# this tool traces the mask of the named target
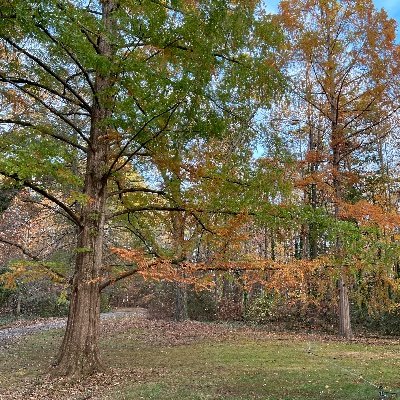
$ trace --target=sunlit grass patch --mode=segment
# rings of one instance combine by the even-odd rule
[[[158,347],[156,351],[152,346],[136,342],[134,333],[130,333],[128,343],[120,342],[114,354],[108,355],[123,368],[135,367],[142,371],[148,369],[153,371],[146,382],[128,382],[123,389],[114,394],[118,399],[272,399],[276,400],[293,399],[339,399],[374,399],[378,397],[378,386],[382,385],[393,390],[400,387],[400,379],[396,376],[400,366],[400,346],[395,344],[375,344],[314,341],[308,342],[303,340],[278,340],[274,338],[257,339],[247,338],[240,334],[238,338],[228,340],[224,342],[196,343],[170,347],[166,346]]]

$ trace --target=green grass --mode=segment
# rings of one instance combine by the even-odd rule
[[[61,339],[61,332],[58,330],[51,330],[43,333],[21,338],[18,342],[9,345],[5,348],[0,347],[0,388],[12,390],[19,388],[26,383],[39,378],[41,373],[47,370],[50,366],[54,355]],[[0,399],[2,400],[1,391],[0,392]]]
[[[197,400],[216,399],[239,400],[255,399],[266,400],[314,400],[318,399],[351,400],[378,399],[378,390],[374,385],[382,385],[400,393],[400,344],[378,342],[373,344],[330,341],[322,341],[310,336],[309,338],[285,335],[285,339],[280,340],[278,336],[257,336],[237,331],[224,340],[209,339],[204,336],[188,343],[170,345],[147,339],[147,327],[135,328],[118,335],[108,335],[102,341],[102,351],[104,362],[120,375],[118,382],[101,386],[91,385],[92,399],[125,400],[129,399],[162,400]],[[44,371],[50,364],[62,337],[59,331],[49,331],[25,338],[9,348],[0,350],[0,387],[9,393],[39,382],[41,378],[40,371]],[[65,394],[62,399],[77,399],[86,398],[71,394]]]
[[[123,347],[123,341],[120,349],[114,349],[114,356],[120,367],[127,367],[131,362],[141,368],[146,366],[160,371],[161,377],[150,378],[148,382],[128,384],[110,397],[114,399],[214,399],[268,399],[273,400],[294,399],[374,399],[378,397],[377,388],[367,382],[383,384],[389,387],[400,386],[398,374],[400,363],[399,347],[376,346],[367,348],[363,345],[357,345],[338,343],[314,343],[314,347],[318,352],[318,356],[307,354],[307,343],[282,341],[251,341],[242,340],[229,343],[201,344],[181,347],[154,349],[148,348],[136,349]]]

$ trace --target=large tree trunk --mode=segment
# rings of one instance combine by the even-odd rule
[[[98,344],[99,338],[100,308],[100,285],[103,249],[103,239],[107,196],[109,141],[106,139],[109,129],[108,120],[111,115],[113,100],[109,90],[113,83],[112,77],[108,71],[107,74],[97,74],[95,79],[93,104],[91,118],[91,126],[85,174],[84,191],[85,201],[82,206],[77,245],[77,252],[74,275],[72,283],[69,314],[66,330],[54,372],[58,375],[84,375],[93,373],[102,369],[100,361]],[[102,5],[103,24],[106,32],[110,32],[112,28],[112,13],[116,8],[114,0],[103,0]],[[105,35],[100,33],[98,40],[98,46],[100,53],[111,60],[113,53],[112,47]]]
[[[71,292],[69,315],[65,334],[59,354],[55,371],[56,375],[87,375],[102,369],[99,357],[98,341],[99,337],[100,305],[100,271],[102,263],[102,249],[104,218],[104,195],[97,193],[96,198],[97,207],[93,207],[93,213],[85,212],[87,220],[83,219],[83,227],[79,233],[76,263]],[[92,207],[88,205],[87,210]]]

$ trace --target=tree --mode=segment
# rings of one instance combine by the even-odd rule
[[[266,104],[282,83],[271,59],[271,48],[279,44],[280,36],[271,23],[261,17],[255,19],[255,2],[241,3],[221,1],[177,2],[110,0],[75,2],[10,0],[0,11],[0,100],[1,145],[4,156],[0,163],[0,173],[8,180],[15,181],[51,201],[68,220],[76,226],[77,242],[75,266],[71,285],[69,318],[54,373],[66,375],[91,373],[102,368],[98,351],[100,291],[116,280],[133,273],[135,269],[114,277],[108,276],[103,267],[104,232],[114,218],[145,210],[184,211],[181,206],[168,207],[159,199],[162,194],[150,172],[147,186],[139,185],[133,180],[123,178],[127,169],[142,173],[141,165],[149,165],[147,148],[161,137],[175,133],[189,138],[223,135],[231,122],[240,125],[244,120],[248,124],[260,104]],[[127,208],[122,201],[127,194],[136,194],[141,203]]]
[[[319,131],[324,142],[325,152],[323,148],[313,148],[314,139],[310,138],[309,152],[319,152],[320,166],[324,159],[327,179],[332,189],[330,194],[331,212],[336,220],[340,220],[341,208],[346,199],[354,176],[351,172],[352,158],[358,151],[368,151],[373,143],[383,136],[382,127],[395,115],[399,107],[397,84],[400,72],[399,55],[399,47],[395,42],[395,21],[388,19],[385,10],[376,11],[370,0],[298,0],[294,1],[284,0],[280,2],[280,19],[290,39],[290,63],[288,73],[302,78],[293,84],[293,89],[304,102],[310,106],[319,124],[309,128]],[[345,269],[342,265],[339,280],[339,315],[340,335],[350,338],[351,332],[347,278]],[[342,244],[338,234],[333,245],[338,264],[340,263]],[[316,184],[318,180],[314,165],[311,169],[312,185]],[[316,187],[311,186],[311,197],[315,196]]]

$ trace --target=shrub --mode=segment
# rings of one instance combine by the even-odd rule
[[[264,293],[256,297],[249,301],[247,308],[245,312],[245,319],[248,321],[263,324],[275,321],[278,319],[280,312],[280,306],[282,303],[280,295],[270,292],[264,292]]]
[[[69,303],[67,299],[64,301],[60,301],[60,296],[63,293],[60,287],[55,287],[52,283],[45,279],[24,284],[20,284],[17,289],[14,290],[12,294],[8,299],[7,303],[9,308],[16,312],[19,302],[20,312],[25,316],[33,316],[44,317],[63,316],[67,315]]]

